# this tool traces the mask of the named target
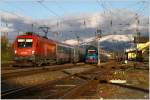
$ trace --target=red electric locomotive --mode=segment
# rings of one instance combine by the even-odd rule
[[[32,64],[40,66],[41,64],[56,63],[60,63],[73,62],[74,52],[74,48],[72,46],[65,44],[54,41],[38,35],[34,33],[30,32],[28,32],[23,35],[18,35],[14,43],[14,52],[15,54],[14,59],[16,62],[16,64],[21,64],[22,66],[22,63],[28,64]]]

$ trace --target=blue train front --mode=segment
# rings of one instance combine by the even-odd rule
[[[97,64],[98,62],[98,49],[96,47],[92,46],[88,46],[86,49],[85,61],[86,63]]]

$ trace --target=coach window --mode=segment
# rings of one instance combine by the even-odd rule
[[[61,53],[63,52],[63,47],[62,46],[58,46],[58,52]]]
[[[62,47],[65,49],[63,49],[63,53],[65,53],[66,55],[67,51],[67,48],[66,47]]]
[[[63,53],[65,53],[65,47],[63,47]]]

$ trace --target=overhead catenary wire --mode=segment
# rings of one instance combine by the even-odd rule
[[[24,17],[20,15],[13,12],[11,12],[6,10],[0,9],[1,11],[6,12],[10,14],[15,15],[15,16],[20,18],[24,18]]]
[[[0,9],[0,11],[6,12],[17,17],[23,19],[21,18],[25,18],[24,17],[17,14],[13,12],[11,12],[6,10]],[[8,24],[7,21],[7,17],[5,17],[5,19],[4,23]],[[6,28],[8,26],[7,24]],[[2,16],[1,19],[2,21]],[[19,30],[18,28],[17,30]]]
[[[133,17],[131,19],[129,19],[128,23],[126,23],[124,22],[123,24],[119,24],[119,25],[126,25],[128,26],[131,25],[131,23],[134,21],[135,17],[136,14],[133,15]],[[139,7],[139,11],[141,9],[141,6]],[[110,5],[110,2],[109,2],[109,5]],[[108,7],[108,8],[111,8],[111,7]],[[144,10],[143,8],[142,10]],[[140,16],[140,14],[138,14]],[[124,23],[125,23],[125,24]],[[125,30],[124,31],[125,31]]]
[[[84,16],[84,18],[80,18],[70,19],[64,19],[59,16],[61,15],[59,15],[55,12],[49,8],[45,5],[43,4],[44,0],[40,0],[42,1],[37,1],[38,3],[46,9],[52,14],[58,17],[59,19],[60,21],[61,19],[60,23],[72,21],[83,21],[83,24],[88,20],[94,16],[90,17],[86,17],[86,20]],[[72,26],[71,24],[70,26]],[[56,3],[56,2],[55,1],[55,3]],[[57,23],[56,24],[57,26]]]
[[[58,14],[49,8],[44,4],[42,3],[46,0],[42,0],[38,1],[35,2],[38,2],[43,5],[44,5],[43,8],[44,6],[47,10],[51,10],[49,11],[57,16],[60,16]],[[102,7],[108,11],[109,10],[109,7],[106,7],[106,4],[104,7],[104,2],[103,4],[102,2]],[[72,21],[77,20],[85,20],[82,18],[80,19],[75,19]],[[65,21],[69,20],[67,19],[68,20],[63,20]],[[110,13],[111,11],[112,10],[109,11]],[[100,0],[98,0],[96,0],[98,1]],[[101,0],[103,2],[105,1],[103,1]],[[49,2],[48,0],[47,2]],[[55,2],[56,4],[56,1]],[[58,3],[57,4],[58,6]],[[62,7],[61,6],[61,8],[62,8]]]
[[[20,7],[13,5],[15,6],[10,6],[20,11],[21,12],[26,12],[26,10],[25,10]],[[36,24],[32,22],[31,25],[32,28],[31,29],[33,33],[33,28],[35,25],[33,24]],[[9,2],[5,1],[1,1],[3,2],[4,2],[4,3],[9,5]],[[12,2],[11,5],[13,4]],[[16,16],[18,16],[17,14]],[[20,18],[22,18],[21,16]]]
[[[129,26],[131,24],[129,23],[125,23],[127,24],[123,24]],[[110,10],[111,15],[112,13],[110,8]],[[110,23],[112,26],[112,21]],[[133,18],[134,20],[134,15]],[[127,30],[126,28],[125,30]],[[119,18],[120,20],[120,17]],[[130,21],[129,20],[129,22],[130,22]]]
[[[27,20],[25,16],[22,16],[14,12],[8,11],[7,10],[0,9],[0,11],[7,12],[7,13],[17,17],[14,17],[16,20],[20,20],[21,19],[21,20],[24,19],[24,20]],[[19,33],[20,31],[22,32],[24,32],[25,30],[24,31],[21,31],[21,29],[16,27],[15,30],[11,30],[11,32],[18,32]],[[3,18],[3,20],[2,20],[2,16],[1,19],[3,23],[5,23],[8,24],[8,22],[7,21],[8,19],[7,19],[7,16]],[[26,29],[28,32],[30,29]],[[19,23],[21,25],[22,23]],[[31,29],[32,31],[33,29]],[[8,33],[10,33],[9,31]],[[31,24],[32,25],[33,23]],[[8,27],[8,25],[7,26]],[[32,27],[31,27],[32,28]]]
[[[105,6],[103,1],[101,0],[101,2],[99,2],[99,0],[96,1],[100,4],[101,4],[101,5],[105,11],[106,10],[110,15],[110,26],[112,29],[112,13],[110,9],[106,9],[108,8]],[[114,46],[113,50],[116,51],[115,49],[117,48],[118,50],[118,46],[116,45],[118,41],[113,41],[114,43],[112,44],[114,44],[113,48]]]
[[[103,1],[101,0],[102,1],[97,0],[96,1],[100,8],[103,8],[104,12],[104,14],[105,16],[107,12],[111,14],[111,12],[107,9],[103,3]],[[106,15],[105,17],[107,17]]]
[[[56,6],[61,9],[61,12],[63,9],[64,14],[66,12],[62,6],[60,6],[60,4],[56,1],[53,2],[58,5]]]
[[[71,21],[79,21],[79,20],[84,20],[84,18],[76,18],[76,19],[63,19],[63,18],[61,18],[61,16],[57,14],[57,13],[49,8],[43,3],[45,0],[37,1],[40,5],[43,6],[44,8],[47,9],[50,13],[63,20],[61,22],[67,22],[71,20]],[[56,3],[59,8],[61,8],[61,11],[62,9],[64,10],[63,7],[60,6],[60,5],[58,5],[57,1],[54,1],[53,3]],[[64,12],[65,12],[65,11]]]
[[[127,21],[131,23],[132,23],[132,22],[135,18],[135,14],[139,12],[139,11],[140,10],[144,11],[144,9],[142,9],[141,10],[142,4],[140,8],[139,6],[137,12],[138,10],[138,12],[135,13],[131,19],[132,20]],[[112,8],[113,7],[111,3],[109,2],[107,2],[107,4],[108,8]],[[134,5],[129,5],[135,7],[136,6],[140,4],[138,3],[142,3],[142,1],[140,1],[135,4],[134,2]],[[137,15],[142,15],[140,14],[139,14]],[[145,3],[143,3],[143,4],[144,4]],[[131,8],[131,7],[130,6],[130,8]],[[137,8],[138,7],[136,7],[136,8]],[[112,12],[112,14],[113,14],[113,13]]]
[[[113,25],[112,18],[112,14],[111,10],[107,8],[102,0],[98,1],[100,0],[97,0],[97,4],[102,7],[104,11],[104,15],[108,13],[109,15],[110,13],[110,25],[112,29],[112,23]],[[108,16],[104,17],[105,18]]]
[[[9,7],[15,8],[15,9],[20,11],[21,12],[25,12],[25,10],[20,7],[14,5],[15,6],[11,6]],[[6,1],[1,1],[4,3],[8,5],[8,7],[10,3]],[[12,2],[11,5],[13,5],[13,4]]]
[[[38,3],[43,7],[46,9],[48,10],[46,11],[48,11],[52,14],[59,18],[61,18],[60,15],[59,15],[52,10],[46,6],[45,5],[44,3],[43,5],[43,1],[37,1],[37,3]]]
[[[74,20],[70,19],[63,19],[62,23],[63,22],[72,21],[79,21],[77,20],[81,21],[80,20],[84,23],[83,24],[87,23],[85,22],[91,18],[89,17],[85,18],[81,18],[73,19]],[[106,4],[105,6],[103,2],[102,5],[106,12],[107,10],[108,12],[108,8],[110,7],[106,7]],[[60,16],[55,12],[54,11],[55,15],[56,16]],[[47,8],[51,10],[52,9],[48,8],[45,4],[44,7],[46,7],[47,10]],[[111,20],[110,25],[112,25],[112,21]],[[43,2],[42,4],[44,4]],[[101,0],[101,1],[102,1],[103,0]],[[110,11],[111,13],[111,10]],[[51,13],[52,13],[52,12],[51,11]],[[92,15],[92,17],[93,17],[93,16]],[[94,17],[95,17],[95,16],[94,15]]]

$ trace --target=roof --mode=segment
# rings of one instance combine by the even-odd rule
[[[74,47],[71,45],[67,44],[54,40],[46,38],[48,37],[38,35],[37,33],[31,32],[26,32],[22,35],[18,35],[17,37],[28,36],[34,36],[39,37],[45,39],[46,39],[53,42],[58,44],[59,45],[70,47]]]

